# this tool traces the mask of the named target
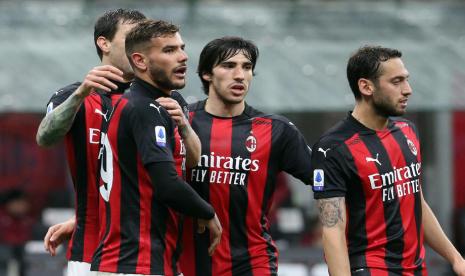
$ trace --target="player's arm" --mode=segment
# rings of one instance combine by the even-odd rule
[[[112,88],[116,90],[117,86],[109,80],[121,81],[120,82],[124,81],[122,77],[122,72],[115,67],[108,65],[96,67],[89,71],[81,85],[62,103],[55,109],[47,114],[40,124],[36,136],[36,141],[39,146],[50,146],[55,144],[61,140],[71,128],[76,114],[85,98],[89,94],[92,89],[99,89],[110,92]]]
[[[465,276],[465,261],[460,254],[447,237],[434,214],[421,194],[422,208],[422,220],[424,231],[424,235],[426,243],[435,251],[449,261],[457,275]]]
[[[45,250],[49,252],[51,256],[55,256],[57,247],[65,241],[70,239],[74,230],[75,225],[76,221],[75,220],[75,215],[72,218],[62,223],[56,224],[50,227],[49,228],[44,238],[44,246]]]
[[[351,273],[345,234],[346,222],[346,218],[345,201],[344,197],[336,197],[332,198],[317,199],[317,202],[319,210],[319,218],[322,225],[322,232],[323,246],[326,260],[328,265],[329,271],[332,276],[342,276],[346,275],[350,276]]]
[[[167,110],[169,114],[177,124],[179,133],[181,137],[186,148],[186,165],[188,168],[192,168],[196,166],[200,160],[201,148],[201,143],[197,135],[192,128],[188,120],[185,116],[183,112],[181,107],[177,101],[171,98],[162,97],[157,99],[157,102]]]
[[[203,232],[203,227],[208,227],[212,236],[212,241],[209,249],[209,253],[211,256],[219,243],[221,238],[222,228],[213,207],[204,200],[195,192],[191,186],[179,178],[172,162],[157,162],[148,164],[147,163],[146,167],[154,187],[155,195],[159,200],[169,207],[183,214],[201,219],[201,227],[200,232]]]

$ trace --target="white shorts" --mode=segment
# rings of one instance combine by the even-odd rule
[[[97,276],[96,272],[90,270],[90,263],[73,261],[68,261],[67,274],[67,276]]]

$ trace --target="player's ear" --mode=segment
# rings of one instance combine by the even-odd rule
[[[204,81],[210,82],[212,78],[212,75],[209,73],[203,73],[202,76],[203,80],[206,80]]]
[[[99,36],[96,41],[96,43],[103,53],[104,54],[108,54],[110,50],[111,46],[111,42],[104,37],[103,36]]]
[[[130,55],[130,57],[134,66],[141,71],[145,71],[147,70],[146,57],[145,58],[144,54],[135,52]]]
[[[374,84],[371,80],[363,78],[360,78],[358,81],[358,88],[362,95],[367,96],[371,96],[373,93],[375,89],[373,88],[375,88]]]

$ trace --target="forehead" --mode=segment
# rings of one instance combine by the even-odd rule
[[[162,48],[166,47],[167,46],[179,46],[184,45],[184,43],[179,32],[174,33],[176,34],[170,34],[154,38],[151,39],[152,45],[153,47]]]
[[[245,54],[244,55],[243,50],[239,50],[236,54],[229,58],[223,61],[222,62],[222,63],[226,62],[243,63],[249,63],[251,62],[249,58],[247,58]]]
[[[406,77],[410,74],[409,73],[405,66],[403,62],[400,58],[393,58],[381,63],[380,68],[380,78],[392,78],[400,76]]]

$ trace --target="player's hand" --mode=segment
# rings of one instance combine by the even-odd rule
[[[75,222],[74,218],[65,222],[54,225],[49,228],[44,238],[44,247],[46,251],[50,253],[51,256],[55,256],[57,247],[66,240],[69,240],[73,232],[75,226]]]
[[[210,256],[212,256],[216,248],[219,244],[221,239],[222,231],[222,227],[218,218],[216,214],[215,215],[213,219],[207,220],[199,219],[198,222],[198,233],[202,233],[204,232],[206,227],[208,227],[210,231],[210,247],[208,248],[208,252]]]
[[[181,107],[177,101],[171,98],[165,97],[161,97],[155,100],[159,103],[159,104],[165,108],[171,117],[176,123],[179,129],[180,128],[184,128],[189,123],[183,112],[182,108]]]
[[[82,83],[78,88],[75,93],[79,96],[83,98],[89,95],[92,89],[98,89],[103,90],[109,92],[113,89],[117,89],[117,85],[112,82],[113,81],[124,82],[123,76],[123,72],[117,68],[113,66],[109,65],[105,65],[101,66],[98,66],[89,71]]]
[[[465,276],[465,261],[462,257],[461,259],[453,264],[453,269],[456,274],[460,276]]]

